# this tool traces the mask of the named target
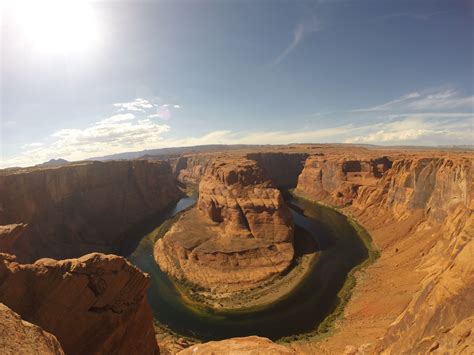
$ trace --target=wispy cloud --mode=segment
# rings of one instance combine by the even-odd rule
[[[407,109],[420,110],[459,109],[463,108],[472,110],[474,106],[474,96],[464,96],[455,90],[451,89],[446,90],[426,92],[424,93],[416,92],[412,92],[395,99],[382,104],[370,107],[352,110],[349,112],[363,112],[378,111],[401,110]]]
[[[298,23],[293,32],[293,39],[291,43],[275,58],[269,63],[270,67],[278,64],[286,58],[304,39],[308,34],[321,30],[320,29],[319,21],[315,17],[311,17],[311,18],[305,21]]]
[[[473,130],[473,121],[474,117],[472,114],[455,118],[448,116],[423,114],[419,115],[414,114],[412,115],[393,120],[378,123],[366,128],[364,134],[353,136],[344,141],[348,143],[396,144],[422,144],[429,145],[452,144],[472,144]]]

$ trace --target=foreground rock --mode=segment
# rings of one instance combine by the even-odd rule
[[[126,353],[154,354],[158,353],[154,333],[152,313],[146,297],[146,291],[150,279],[122,257],[93,253],[77,259],[63,260],[41,259],[33,264],[19,264],[12,255],[0,254],[0,301],[17,313],[25,320],[39,326],[44,330],[56,336],[67,354],[114,353]]]
[[[247,355],[251,354],[254,355],[265,355],[269,354],[282,355],[287,355],[296,354],[295,351],[282,345],[275,344],[269,339],[256,336],[251,336],[247,337],[233,338],[220,341],[213,341],[202,344],[195,345],[183,350],[178,353],[180,355],[199,355],[222,354]]]
[[[280,274],[288,268],[293,258],[293,223],[291,215],[282,198],[281,194],[254,161],[243,158],[235,158],[231,160],[220,159],[213,162],[200,182],[197,208],[185,213],[166,235],[155,244],[155,258],[161,269],[178,279],[186,280],[205,288],[212,288],[215,292],[235,291],[254,286]]]
[[[25,169],[10,173],[0,173],[0,251],[16,255],[22,262],[31,262],[42,257],[64,258],[75,257],[94,251],[122,254],[135,228],[142,223],[152,219],[159,213],[182,196],[169,165],[163,162],[150,163],[146,161],[113,161],[104,163],[95,162],[69,165],[63,167],[42,169],[35,168]]]
[[[7,355],[28,354],[53,355],[63,355],[64,353],[61,346],[55,336],[46,332],[39,327],[28,322],[22,320],[20,316],[4,305],[0,303],[0,349],[2,354]]]

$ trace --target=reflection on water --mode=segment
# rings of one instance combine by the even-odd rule
[[[243,313],[217,313],[210,310],[206,313],[193,311],[182,300],[167,275],[160,270],[153,258],[153,233],[145,236],[129,259],[132,263],[151,276],[152,284],[148,292],[149,299],[156,320],[178,333],[204,340],[220,339],[237,336],[260,335],[275,340],[282,337],[313,331],[336,307],[339,301],[337,295],[343,285],[349,271],[368,257],[367,250],[354,229],[343,215],[331,209],[302,200],[287,195],[286,199],[291,209],[296,225],[308,231],[317,242],[321,250],[318,260],[308,277],[285,299],[258,311]],[[196,202],[196,196],[181,199],[173,210],[169,211],[167,219]]]

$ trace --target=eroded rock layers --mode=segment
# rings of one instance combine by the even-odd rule
[[[351,203],[358,195],[358,190],[362,186],[375,184],[377,180],[381,178],[383,173],[392,167],[392,162],[387,156],[375,157],[348,157],[341,155],[332,155],[318,154],[310,156],[306,161],[304,168],[298,179],[297,192],[302,194],[311,199],[321,201],[338,206],[342,206]]]
[[[297,191],[309,198],[336,205],[352,204],[346,210],[369,229],[383,249],[381,260],[377,262],[378,268],[395,268],[403,270],[405,266],[421,276],[407,277],[404,284],[392,291],[398,299],[401,314],[390,324],[386,324],[386,333],[371,349],[377,353],[425,353],[436,350],[443,352],[470,353],[474,347],[473,323],[474,315],[474,269],[472,261],[474,257],[473,196],[472,158],[457,154],[397,154],[391,159],[362,159],[358,162],[351,159],[349,170],[345,164],[348,160],[321,156],[310,157],[299,179]],[[359,316],[382,305],[364,305],[362,301],[356,301],[353,312],[358,312]],[[333,341],[349,344],[355,339],[347,338],[351,331],[342,328],[341,339]],[[335,351],[337,346],[330,349],[323,347],[317,350]],[[384,282],[375,280],[382,287],[386,287]],[[360,348],[367,350],[368,343]],[[410,286],[411,278],[415,282]]]
[[[207,168],[199,186],[199,199],[196,208],[184,214],[165,236],[155,244],[155,259],[163,270],[176,278],[188,280],[195,284],[218,291],[236,291],[245,287],[254,286],[279,274],[288,268],[293,258],[293,223],[291,215],[283,200],[280,192],[265,175],[263,170],[254,162],[239,156],[231,160],[217,159]]]
[[[95,162],[72,165],[56,168],[24,170],[0,176],[0,251],[15,254],[21,261],[30,262],[42,257],[64,258],[75,257],[94,251],[119,253],[131,231],[139,224],[153,217],[182,196],[168,163],[140,161],[113,161],[104,163]]]
[[[390,327],[378,347],[380,351],[425,353],[437,349],[450,352],[455,351],[473,352],[474,348],[474,337],[471,333],[474,319],[474,267],[472,261],[474,257],[474,221],[472,217],[473,204],[472,187],[472,160],[460,158],[424,158],[416,157],[402,159],[395,161],[392,169],[386,173],[376,186],[362,188],[353,207],[366,210],[365,214],[375,217],[385,209],[390,211],[397,225],[411,219],[413,237],[423,240],[435,237],[430,248],[420,261],[417,270],[426,273],[421,286],[404,311]]]
[[[0,300],[25,320],[41,327],[44,331],[54,334],[67,354],[114,353],[127,354],[154,354],[158,352],[154,334],[152,314],[146,295],[146,290],[149,284],[149,277],[141,272],[122,257],[93,253],[80,258],[57,261],[53,259],[41,259],[32,264],[19,264],[13,255],[0,254]],[[28,331],[41,340],[42,346],[54,350],[53,353],[62,353],[53,337],[27,324]],[[23,326],[13,319],[12,326]]]

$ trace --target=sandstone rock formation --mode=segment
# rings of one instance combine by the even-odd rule
[[[352,347],[356,353],[370,352],[379,353],[426,353],[434,351],[453,353],[470,353],[473,346],[472,325],[474,314],[474,269],[472,263],[474,257],[473,240],[474,233],[472,213],[473,207],[472,154],[426,152],[420,153],[392,152],[393,166],[385,171],[382,176],[360,184],[352,195],[342,194],[352,205],[344,210],[368,228],[382,252],[381,258],[365,272],[355,293],[356,297],[351,301],[346,309],[346,320],[339,325],[339,331],[327,342],[308,345],[294,344],[294,348],[302,352],[338,352],[360,339],[359,347]],[[334,199],[333,188],[321,188],[321,178],[304,180],[310,176],[322,177],[327,169],[327,163],[320,165],[320,158],[311,158],[307,163],[298,183],[298,191],[324,202],[340,203],[345,201]],[[310,185],[313,180],[318,182],[316,187]]]
[[[24,319],[55,335],[67,354],[116,353],[128,354],[132,353],[149,354],[158,354],[154,333],[152,313],[145,294],[150,279],[122,257],[93,253],[80,258],[58,261],[51,259],[41,259],[32,264],[19,264],[13,255],[0,254],[0,300]]]
[[[5,355],[29,354],[48,355],[63,355],[64,353],[61,346],[55,336],[46,332],[39,327],[21,319],[21,317],[3,304],[0,303],[0,352]]]
[[[398,225],[410,220],[413,226],[412,233],[415,237],[427,239],[430,235],[436,237],[432,245],[416,269],[426,273],[420,288],[404,311],[390,327],[378,347],[379,351],[424,353],[440,348],[445,348],[450,352],[473,347],[474,340],[471,335],[474,312],[474,248],[473,191],[472,160],[463,158],[413,157],[395,161],[393,167],[376,186],[363,188],[353,207],[366,209],[365,213],[375,217],[385,209],[389,210]]]
[[[233,338],[220,341],[213,341],[202,344],[195,345],[183,350],[178,353],[180,355],[198,355],[221,354],[246,355],[252,354],[253,355],[265,355],[269,354],[280,355],[287,355],[296,354],[295,351],[282,345],[275,344],[269,339],[256,336],[251,336],[247,337]]]
[[[392,167],[392,161],[386,156],[370,158],[368,157],[349,157],[346,155],[337,155],[317,154],[309,157],[306,161],[304,169],[299,177],[296,191],[311,199],[325,202],[333,205],[342,206],[352,202],[354,198],[358,196],[358,189],[362,186],[375,184],[377,179],[381,178],[383,173]]]
[[[215,157],[214,155],[204,154],[199,155],[189,156],[182,156],[177,160],[174,172],[178,179],[180,181],[184,183],[198,184],[203,176],[207,168]]]
[[[254,286],[279,274],[288,268],[293,258],[293,221],[280,193],[255,162],[240,157],[231,160],[221,159],[212,162],[201,181],[199,187],[199,197],[197,208],[184,214],[165,236],[155,244],[155,258],[162,269],[176,278],[186,280],[206,288],[212,288],[216,291],[229,291],[238,290],[244,287]]]
[[[163,162],[131,161],[113,161],[104,163],[94,162],[69,165],[63,167],[42,169],[35,168],[0,174],[0,251],[15,254],[21,261],[30,262],[42,257],[66,258],[79,256],[94,251],[120,253],[127,243],[133,229],[141,223],[153,218],[170,204],[178,200],[182,195],[168,164]],[[21,232],[18,226],[13,230],[14,225],[21,225]]]

